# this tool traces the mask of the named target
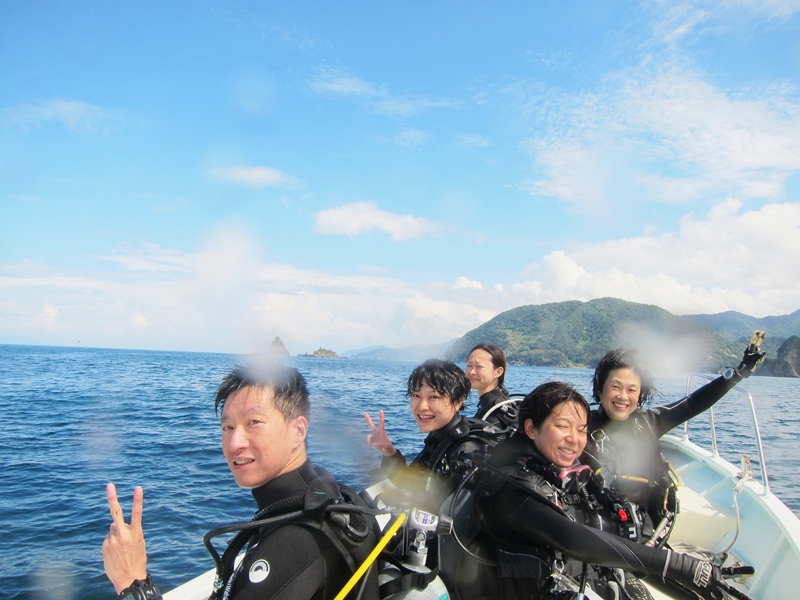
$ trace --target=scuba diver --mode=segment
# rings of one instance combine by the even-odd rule
[[[502,428],[516,429],[517,423],[517,406],[513,403],[507,402],[509,395],[504,385],[504,379],[507,365],[503,350],[499,347],[488,343],[483,342],[476,345],[470,352],[467,359],[465,372],[473,388],[479,396],[479,404],[474,418],[485,420]]]
[[[220,417],[223,453],[237,485],[250,489],[259,509],[251,523],[237,524],[209,533],[204,540],[217,564],[217,576],[210,599],[233,600],[333,600],[349,583],[371,556],[379,535],[374,523],[374,513],[358,495],[338,483],[329,472],[308,460],[306,450],[310,402],[305,380],[296,369],[279,365],[251,365],[234,368],[222,381],[216,393],[215,408]],[[143,489],[135,488],[130,524],[125,522],[114,484],[107,484],[107,496],[113,521],[103,544],[104,567],[121,600],[160,600],[162,596],[146,569],[147,559],[142,525]],[[377,569],[369,568],[351,597],[366,600],[379,600]],[[238,531],[220,560],[209,539],[219,533],[228,533]],[[235,556],[247,546],[247,551],[238,567],[234,567]]]
[[[381,468],[390,480],[399,488],[413,495],[412,505],[437,515],[443,500],[456,488],[465,473],[464,458],[476,452],[485,452],[505,435],[504,431],[486,422],[468,418],[461,414],[470,389],[470,382],[463,371],[452,362],[435,359],[429,359],[414,369],[407,380],[407,393],[412,414],[420,431],[427,434],[422,451],[408,464],[402,453],[393,445],[386,432],[383,410],[379,411],[379,419],[377,427],[368,413],[363,413],[371,432],[367,437],[367,444],[382,454]]]
[[[578,461],[586,445],[589,404],[570,384],[549,381],[533,390],[520,405],[518,432],[492,449],[490,463],[475,459],[482,467],[471,472],[464,484],[476,473],[476,483],[464,501],[458,501],[461,491],[469,486],[460,486],[450,505],[455,507],[452,532],[461,549],[453,544],[442,544],[441,575],[453,597],[463,600],[499,598],[505,599],[580,598],[590,590],[602,598],[642,598],[646,588],[628,573],[664,580],[704,599],[722,600],[723,592],[741,598],[746,596],[723,580],[723,568],[685,554],[634,543],[594,527],[596,501],[590,488],[592,470]]]
[[[655,393],[654,378],[631,349],[619,349],[608,352],[598,363],[593,378],[593,398],[600,406],[591,412],[589,420],[589,438],[584,460],[604,478],[604,485],[618,501],[614,512],[624,511],[625,515],[611,526],[611,530],[629,539],[655,545],[663,545],[669,536],[678,510],[677,497],[677,480],[660,451],[659,438],[675,427],[709,409],[740,381],[750,375],[766,354],[759,349],[765,335],[763,331],[756,331],[746,348],[738,368],[726,368],[721,376],[677,401],[666,406],[649,409],[645,408]]]

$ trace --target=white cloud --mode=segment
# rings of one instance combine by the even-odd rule
[[[482,290],[484,289],[482,285],[479,281],[470,280],[463,276],[459,276],[453,286],[454,289],[469,289]]]
[[[275,168],[260,166],[238,166],[211,170],[210,169],[209,174],[213,179],[226,182],[240,184],[248,187],[259,188],[269,186],[277,186],[288,183],[289,180],[283,172]]]
[[[351,73],[344,68],[325,66],[318,70],[317,74],[309,82],[309,87],[318,94],[330,96],[357,97],[368,100],[371,107],[376,112],[396,117],[408,117],[414,114],[436,108],[451,108],[457,106],[457,102],[440,98],[434,99],[421,96],[391,94],[385,85],[371,83]]]
[[[411,146],[418,146],[424,144],[430,136],[429,134],[421,130],[415,129],[405,129],[394,136],[393,141],[397,145],[410,147]]]
[[[717,205],[703,217],[687,214],[677,231],[555,249],[531,267],[525,280],[486,288],[480,282],[460,276],[454,284],[425,284],[369,273],[344,276],[277,263],[265,258],[259,242],[250,233],[237,229],[219,229],[195,252],[187,253],[151,245],[136,249],[121,249],[106,259],[120,268],[77,274],[32,264],[0,265],[2,335],[47,344],[90,344],[105,346],[246,352],[262,350],[278,334],[294,353],[324,345],[340,349],[381,343],[396,347],[438,342],[460,336],[504,310],[526,304],[611,296],[661,306],[677,314],[718,312],[731,309],[758,316],[793,312],[800,304],[800,203],[768,204],[758,210],[743,211],[741,201],[730,199]]]
[[[26,130],[35,127],[40,127],[50,122],[55,122],[72,131],[81,132],[91,132],[105,134],[127,123],[127,119],[117,112],[88,103],[74,100],[55,99],[41,102],[24,104],[3,108],[0,112],[0,118],[5,125],[18,127]]]
[[[741,202],[730,199],[715,206],[703,220],[690,215],[683,218],[679,232],[579,245],[569,249],[550,252],[541,263],[533,266],[534,279],[514,285],[511,294],[518,294],[519,303],[560,301],[570,299],[586,300],[608,296],[660,306],[678,314],[695,313],[710,313],[733,310],[757,316],[793,312],[800,304],[800,283],[800,273],[800,203],[770,204],[758,210],[740,212]]]
[[[148,319],[137,311],[133,315],[131,319],[131,326],[135,329],[142,329],[146,327],[150,324]]]
[[[173,271],[186,271],[189,267],[184,253],[169,249],[162,249],[159,245],[145,242],[139,250],[126,247],[122,247],[116,254],[96,257],[101,259],[117,263],[127,269],[134,271],[162,272]]]
[[[45,304],[42,309],[38,315],[34,317],[35,321],[41,324],[49,326],[54,325],[58,316],[58,309],[55,305],[51,304]]]
[[[777,199],[783,196],[787,179],[800,170],[800,106],[794,88],[777,86],[746,96],[716,89],[697,73],[674,63],[666,67],[645,63],[636,70],[611,76],[596,93],[570,95],[541,102],[536,113],[541,132],[524,143],[533,158],[537,175],[524,185],[531,194],[554,197],[581,210],[606,210],[614,206],[652,201],[677,203],[702,200],[716,200],[727,195],[749,198]]]
[[[355,236],[376,229],[388,233],[394,241],[399,241],[414,239],[436,233],[438,229],[433,223],[426,219],[409,215],[399,215],[378,209],[374,202],[364,202],[362,203],[351,203],[338,207],[321,211],[314,214],[315,230],[320,233]]]
[[[387,94],[385,90],[379,86],[374,85],[356,76],[351,74],[343,68],[335,68],[327,66],[320,69],[316,75],[309,83],[311,89],[318,93],[337,95],[374,96]]]
[[[180,269],[161,270],[152,267],[111,271],[104,269],[92,275],[68,276],[56,270],[29,264],[17,266],[0,265],[0,288],[3,292],[2,315],[12,317],[4,321],[3,334],[51,344],[90,344],[106,346],[242,352],[261,351],[278,334],[294,353],[323,345],[337,349],[381,343],[402,347],[418,343],[436,343],[457,336],[494,315],[493,309],[453,300],[449,289],[429,288],[375,274],[343,276],[271,262],[263,257],[260,245],[248,232],[237,229],[222,229],[213,234],[196,253],[183,253],[173,250],[160,250],[168,262],[182,265]],[[132,261],[116,260],[117,265],[139,265],[144,255],[157,266],[161,260],[155,247],[131,251]],[[52,305],[38,307],[30,300],[44,296],[54,298]]]
[[[746,19],[786,19],[800,11],[800,2],[796,0],[659,0],[649,5],[653,10],[653,30],[657,38],[668,44],[677,44],[690,35],[699,35],[724,27],[731,18],[742,16]]]

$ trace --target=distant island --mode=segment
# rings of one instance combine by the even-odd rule
[[[275,356],[289,356],[290,354],[287,348],[283,342],[280,337],[276,336],[270,345],[267,351],[267,354]]]
[[[320,348],[311,353],[305,353],[297,355],[300,357],[326,358],[335,359],[344,359],[348,357],[340,356],[334,351],[321,347]]]

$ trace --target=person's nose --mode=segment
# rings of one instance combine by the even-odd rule
[[[247,447],[249,441],[243,427],[235,427],[228,441],[230,449],[234,450],[238,450]]]

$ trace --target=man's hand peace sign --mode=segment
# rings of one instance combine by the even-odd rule
[[[108,502],[113,522],[102,546],[105,571],[118,593],[130,585],[136,579],[144,580],[147,576],[146,567],[147,560],[142,526],[143,498],[143,488],[137,485],[134,490],[130,524],[125,523],[123,511],[118,501],[116,489],[114,483],[109,483],[106,488]]]

